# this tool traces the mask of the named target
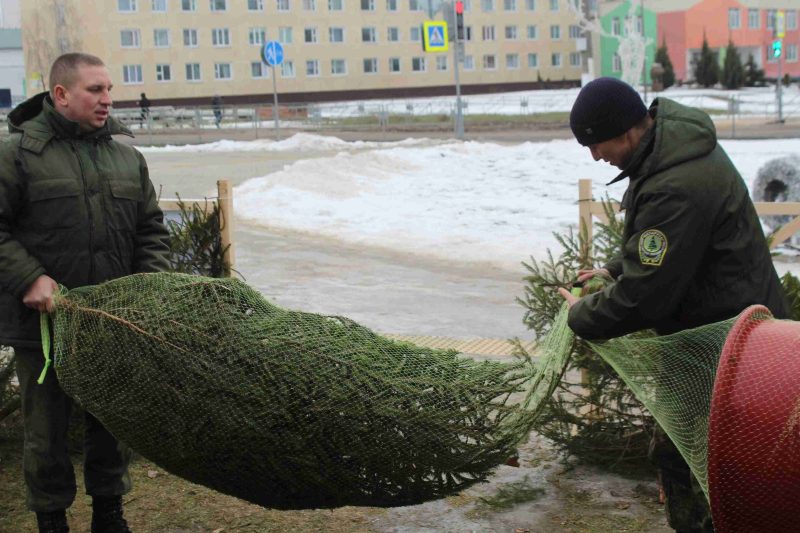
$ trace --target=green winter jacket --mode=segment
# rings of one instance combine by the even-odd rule
[[[614,181],[629,177],[629,185],[621,203],[625,213],[622,255],[606,266],[617,281],[601,291],[583,298],[570,309],[569,326],[580,336],[587,339],[613,338],[638,330],[653,328],[663,334],[731,318],[751,304],[764,304],[779,318],[788,317],[788,308],[783,290],[773,265],[763,232],[747,189],[739,173],[717,141],[715,127],[706,113],[660,97],[649,108],[655,123],[644,136],[629,165]]]
[[[80,132],[79,126],[55,111],[46,92],[21,103],[9,116],[10,137],[0,144],[0,344],[32,348],[40,344],[38,313],[24,306],[21,300],[28,287],[43,273],[68,288],[94,284],[133,273],[161,271],[168,267],[168,236],[144,159],[135,149],[112,140],[112,134],[133,134],[111,117],[104,127],[89,133]]]

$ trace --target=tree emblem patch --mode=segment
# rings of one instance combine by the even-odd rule
[[[650,229],[644,231],[641,235],[639,241],[639,250],[640,260],[643,265],[659,266],[661,264],[668,247],[668,242],[666,237],[660,230]]]

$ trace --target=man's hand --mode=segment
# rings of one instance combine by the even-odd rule
[[[32,309],[42,312],[52,312],[54,309],[53,298],[53,294],[57,291],[58,285],[53,279],[46,275],[41,275],[32,283],[23,296],[22,300],[24,305]]]
[[[573,295],[568,289],[564,288],[559,288],[558,291],[561,296],[565,299],[570,307],[571,307],[581,299]]]
[[[583,269],[578,271],[578,276],[576,280],[578,282],[583,282],[592,278],[596,276],[602,276],[608,278],[609,280],[613,279],[610,273],[605,267],[600,269]]]

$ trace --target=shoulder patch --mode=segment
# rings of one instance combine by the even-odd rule
[[[666,237],[661,231],[654,229],[648,229],[641,233],[639,241],[639,251],[640,261],[643,265],[658,266],[662,263],[663,259],[668,247],[668,241]]]

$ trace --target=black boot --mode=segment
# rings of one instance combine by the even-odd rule
[[[132,533],[123,517],[122,500],[122,496],[95,496],[92,503],[93,509],[91,528],[91,533]]]
[[[65,510],[61,510],[46,512],[37,512],[36,514],[39,533],[68,533],[69,531]]]

